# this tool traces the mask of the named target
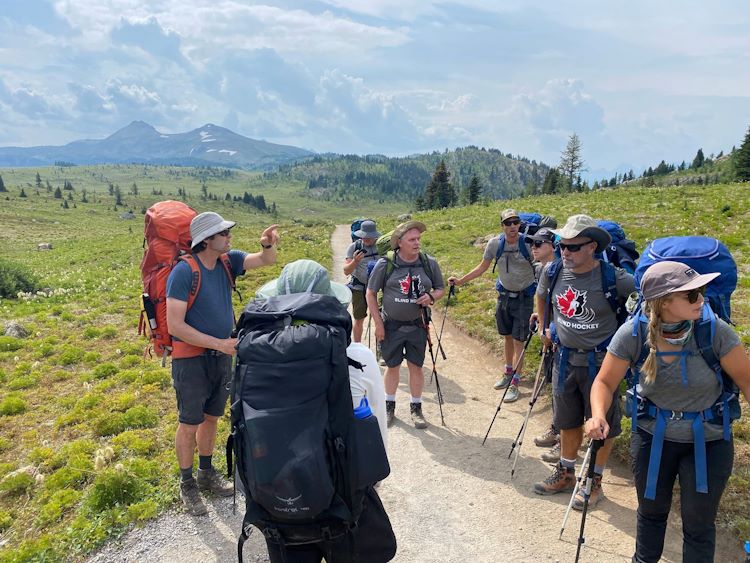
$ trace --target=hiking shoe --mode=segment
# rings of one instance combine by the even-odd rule
[[[198,469],[197,474],[197,485],[200,490],[209,491],[218,496],[225,497],[232,496],[234,492],[234,486],[222,477],[213,467],[209,469],[205,470]]]
[[[494,389],[498,390],[503,389],[508,386],[513,376],[513,372],[506,370],[501,379],[495,382]]]
[[[195,477],[180,483],[180,497],[188,514],[196,516],[205,515],[208,511],[200,496],[197,482]]]
[[[593,478],[591,494],[590,493],[588,508],[591,509],[595,507],[603,498],[602,484],[601,485],[602,477],[603,476],[595,473]],[[583,511],[584,501],[582,486],[579,490],[574,498],[572,508],[579,511]]]
[[[411,418],[415,428],[418,429],[423,429],[427,428],[428,424],[423,415],[422,410],[422,403],[411,403],[410,408]]]
[[[549,451],[545,452],[540,456],[543,461],[550,463],[555,463],[559,462],[560,458],[560,443],[558,440]]]
[[[396,403],[393,401],[386,400],[386,419],[387,427],[391,427],[394,421],[395,417],[395,407]]]
[[[552,424],[543,434],[538,436],[534,438],[534,444],[539,447],[551,447],[559,443],[560,438],[559,434]]]
[[[511,383],[505,396],[504,401],[506,403],[511,403],[517,401],[519,397],[519,392],[517,383]]]
[[[543,481],[534,484],[533,489],[535,493],[542,495],[549,495],[561,492],[570,492],[574,490],[576,481],[574,469],[563,467],[558,461],[551,475]]]

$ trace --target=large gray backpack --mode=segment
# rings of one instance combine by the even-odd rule
[[[332,296],[302,293],[253,300],[246,307],[238,322],[238,353],[231,397],[232,434],[227,447],[230,464],[232,452],[236,461],[235,473],[246,496],[246,512],[238,545],[238,556],[242,562],[242,546],[254,526],[283,550],[287,546],[339,541],[355,541],[356,529],[367,489],[391,472],[376,419],[355,419],[349,383],[349,362],[346,353],[352,321],[345,308]],[[369,561],[387,561],[392,555],[385,554],[365,558]]]

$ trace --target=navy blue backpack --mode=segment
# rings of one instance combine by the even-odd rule
[[[619,223],[608,220],[601,220],[597,222],[599,227],[607,231],[611,237],[611,241],[603,253],[597,256],[602,259],[613,264],[614,266],[625,269],[628,273],[633,274],[636,268],[639,257],[639,253],[636,248],[635,242],[627,238],[623,229]]]

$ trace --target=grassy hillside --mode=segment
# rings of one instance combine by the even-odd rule
[[[4,258],[33,273],[42,292],[0,300],[0,319],[19,322],[30,334],[24,338],[0,338],[0,561],[57,560],[83,555],[131,523],[150,518],[177,500],[173,437],[177,419],[170,373],[155,359],[143,358],[145,341],[136,334],[141,289],[138,266],[142,255],[142,218],[139,210],[157,196],[126,196],[135,209],[136,220],[121,220],[101,176],[127,187],[133,166],[40,170],[43,181],[62,182],[62,173],[75,185],[76,208],[63,209],[44,189],[36,196],[35,170],[0,171],[10,194],[0,194],[0,242]],[[719,236],[730,248],[739,262],[741,284],[733,300],[737,329],[746,345],[750,345],[749,247],[745,240],[750,222],[747,186],[724,186],[706,188],[630,189],[605,190],[587,195],[551,196],[510,202],[522,210],[535,210],[554,215],[561,221],[576,211],[620,220],[640,246],[657,235],[698,233]],[[466,272],[481,260],[481,248],[472,245],[476,238],[497,232],[500,203],[421,214],[429,229],[424,238],[429,251],[437,256],[446,275]],[[240,278],[238,286],[246,301],[263,282],[278,274],[282,264],[301,257],[313,258],[331,267],[329,240],[334,221],[312,220],[307,213],[282,219],[279,265]],[[190,170],[148,166],[138,184],[141,193],[151,191],[151,175],[157,191],[184,181],[198,210],[215,209],[238,222],[233,246],[255,251],[259,234],[272,218],[236,204],[201,201],[197,196],[200,183]],[[734,426],[738,444],[735,471],[721,511],[721,524],[743,537],[750,537],[750,523],[745,512],[750,498],[750,424],[746,417]],[[494,297],[493,281],[489,274],[462,289],[448,315],[467,331],[499,348],[492,320]],[[341,223],[356,215],[346,208],[321,205],[320,212]],[[381,231],[395,223],[395,212],[381,207]],[[84,205],[78,199],[82,185],[90,185],[96,201]],[[242,193],[248,187],[216,179],[216,185]],[[52,242],[52,251],[36,251],[39,242]],[[18,189],[24,185],[30,197],[18,198]],[[221,441],[227,434],[226,420],[221,420]],[[442,304],[437,305],[436,320],[443,314]],[[180,173],[178,182],[167,179]]]
[[[474,245],[477,238],[499,232],[499,212],[509,205],[520,211],[536,211],[556,217],[561,226],[570,214],[586,213],[596,218],[617,220],[622,223],[629,237],[634,239],[641,250],[654,238],[673,235],[705,235],[719,238],[729,247],[738,265],[739,285],[732,299],[732,314],[736,329],[745,347],[750,349],[750,245],[746,239],[750,228],[750,184],[734,185],[688,186],[665,188],[646,188],[638,187],[601,190],[587,194],[573,194],[517,199],[511,201],[422,213],[414,218],[424,221],[429,229],[422,237],[427,251],[437,257],[445,277],[466,273],[482,260],[482,248]],[[743,418],[732,425],[736,441],[735,468],[722,501],[719,524],[741,539],[750,538],[750,518],[746,510],[750,503],[750,407],[743,401]],[[460,289],[454,304],[447,315],[468,333],[484,340],[498,352],[502,352],[501,340],[497,335],[494,322],[494,308],[496,296],[493,277],[489,272]],[[534,339],[529,351],[533,361],[528,370],[535,370],[537,363],[538,340]],[[444,303],[439,303],[434,318],[440,320],[444,311]],[[386,230],[388,219],[384,218],[377,224]]]

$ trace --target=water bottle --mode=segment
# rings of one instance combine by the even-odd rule
[[[373,414],[368,401],[366,397],[363,397],[360,402],[359,406],[354,409],[355,418],[360,419],[364,419],[372,416]]]
[[[750,540],[746,540],[744,545],[745,553],[745,563],[750,563]]]

